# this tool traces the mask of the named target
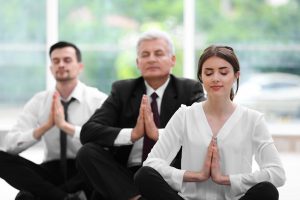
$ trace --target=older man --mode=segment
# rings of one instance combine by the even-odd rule
[[[141,73],[141,77],[135,79],[123,80],[115,82],[112,86],[111,93],[108,98],[83,127],[81,134],[81,140],[84,145],[79,152],[77,158],[79,170],[86,178],[96,191],[106,199],[123,200],[140,198],[139,192],[133,182],[133,175],[141,166],[155,142],[159,137],[168,121],[181,104],[191,105],[192,103],[204,99],[202,85],[197,81],[176,77],[170,74],[176,61],[173,43],[169,36],[166,33],[158,31],[150,31],[143,34],[140,38],[137,44],[137,66]]]

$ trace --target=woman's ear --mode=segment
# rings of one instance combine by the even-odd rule
[[[238,79],[240,76],[240,71],[237,71],[235,74],[235,78]]]

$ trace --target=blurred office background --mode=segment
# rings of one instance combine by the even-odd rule
[[[109,94],[111,84],[114,80],[135,77],[139,74],[135,64],[135,46],[137,37],[143,32],[150,29],[160,29],[168,32],[172,37],[176,45],[177,64],[173,71],[175,75],[192,78],[196,78],[198,58],[204,48],[211,44],[219,44],[232,46],[238,55],[242,69],[241,84],[236,101],[264,112],[277,147],[283,155],[287,155],[293,166],[298,163],[291,155],[299,158],[300,150],[300,0],[294,0],[138,0],[8,0],[0,0],[0,132],[0,144],[2,135],[11,127],[26,101],[37,92],[53,86],[54,82],[49,71],[49,63],[48,50],[53,43],[59,40],[66,40],[77,44],[82,51],[85,68],[81,78],[86,83],[96,87]]]

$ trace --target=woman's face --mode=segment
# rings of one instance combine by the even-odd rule
[[[208,97],[213,97],[213,98],[217,97],[226,98],[230,99],[230,92],[233,85],[236,79],[239,75],[238,71],[235,75],[233,68],[233,67],[230,63],[223,59],[215,56],[208,58],[203,64],[202,68],[201,77],[203,84],[204,87],[207,93]]]

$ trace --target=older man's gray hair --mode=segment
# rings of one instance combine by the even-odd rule
[[[137,54],[139,53],[139,49],[142,42],[145,41],[153,40],[158,39],[162,39],[166,41],[168,45],[169,49],[169,53],[172,55],[175,55],[175,50],[173,42],[170,36],[165,32],[157,30],[149,30],[151,31],[144,32],[140,37],[138,40],[136,48]]]

